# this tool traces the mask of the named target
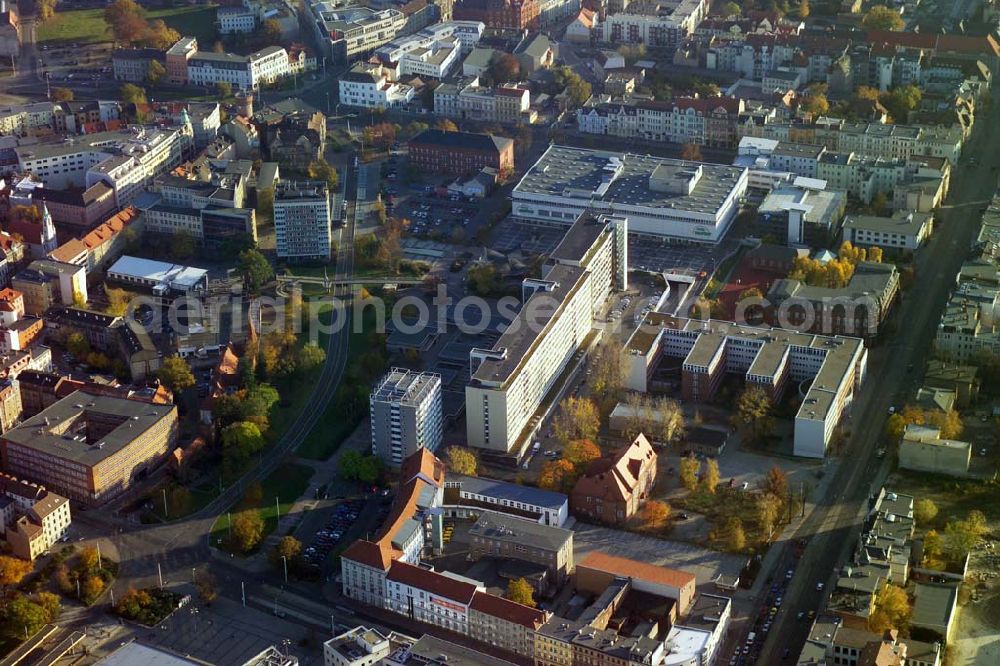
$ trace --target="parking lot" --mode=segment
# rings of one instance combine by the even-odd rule
[[[323,528],[317,531],[311,542],[303,549],[303,558],[305,562],[313,567],[320,568],[332,549],[340,544],[349,528],[357,519],[360,512],[364,505],[364,500],[357,498],[343,501],[335,506],[331,516],[327,521]]]
[[[548,254],[553,250],[566,233],[568,227],[550,227],[516,222],[508,217],[494,231],[492,243],[492,248],[503,253],[519,250],[526,254]]]
[[[480,207],[477,201],[447,191],[448,179],[424,179],[407,182],[405,157],[392,154],[381,166],[382,185],[381,190],[387,213],[394,216],[408,219],[412,222],[408,231],[411,236],[456,242],[461,242],[468,238],[476,221]]]
[[[114,79],[110,62],[110,49],[103,45],[80,45],[75,43],[59,46],[41,45],[38,51],[43,74],[47,72],[53,83],[64,81],[72,82],[110,80]]]

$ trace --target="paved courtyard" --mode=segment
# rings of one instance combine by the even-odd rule
[[[712,583],[719,575],[734,576],[739,574],[745,562],[745,557],[710,550],[686,543],[670,541],[633,533],[582,523],[577,523],[574,527],[575,556],[578,562],[590,551],[601,551],[618,556],[684,571],[695,575],[700,590],[708,592],[714,587]]]

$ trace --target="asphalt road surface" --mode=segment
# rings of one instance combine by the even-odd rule
[[[1000,122],[1000,107],[994,105],[985,116],[978,120],[962,161],[951,176],[951,195],[939,213],[935,234],[917,259],[917,278],[894,317],[899,324],[894,341],[870,351],[867,385],[853,409],[854,432],[828,492],[794,536],[809,540],[756,664],[780,664],[786,648],[794,658],[805,643],[811,622],[797,620],[798,611],[818,610],[832,586],[833,574],[844,561],[857,539],[870,494],[876,487],[883,462],[873,456],[890,406],[900,404],[912,394],[913,378],[907,370],[911,362],[918,372],[930,356],[937,323],[962,262],[969,256],[970,243],[979,227],[982,209],[995,193],[998,173],[993,169],[1000,164],[1000,134],[994,130]],[[968,157],[976,156],[981,166],[969,168]],[[826,592],[816,591],[817,582],[826,582]],[[790,542],[782,546],[790,552]]]

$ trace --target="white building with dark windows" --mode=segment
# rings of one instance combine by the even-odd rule
[[[394,70],[377,63],[358,62],[349,71],[340,76],[338,82],[340,103],[344,105],[367,108],[381,108],[386,109],[405,106],[413,100],[416,91],[412,86],[397,82]]]
[[[325,183],[317,181],[282,181],[276,185],[274,196],[274,217],[277,254],[278,258],[305,260],[330,260],[332,245],[332,222],[330,194]]]
[[[191,85],[206,86],[213,86],[219,83],[227,83],[239,90],[253,90],[264,84],[269,84],[291,74],[292,68],[288,53],[283,47],[271,46],[246,56],[229,53],[220,53],[197,51],[187,62],[188,81]]]
[[[421,373],[395,368],[381,379],[370,396],[370,413],[372,444],[372,453],[393,467],[398,467],[407,457],[423,448],[434,452],[441,443],[443,427],[441,377],[432,373]]]
[[[467,438],[470,446],[518,456],[532,438],[532,418],[556,381],[590,333],[595,316],[611,293],[627,287],[627,255],[626,240],[629,220],[583,215],[570,229],[551,255],[541,279],[526,278],[522,285],[522,309],[491,349],[475,349],[471,351],[472,378],[466,389]]]

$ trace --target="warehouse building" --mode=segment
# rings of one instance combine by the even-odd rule
[[[628,217],[630,233],[685,243],[719,244],[735,217],[748,185],[748,172],[745,168],[694,162],[627,153],[619,153],[551,145],[515,187],[512,194],[512,216],[521,221],[554,225],[571,225],[585,211]]]

